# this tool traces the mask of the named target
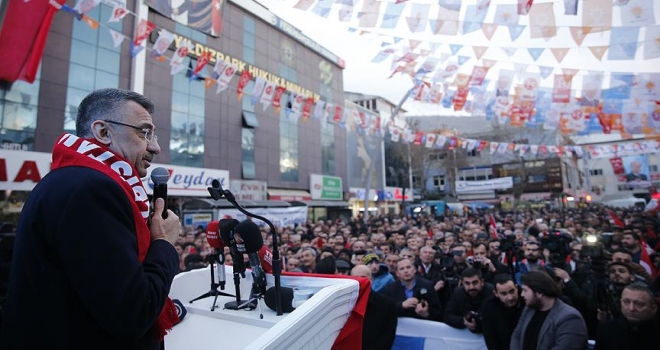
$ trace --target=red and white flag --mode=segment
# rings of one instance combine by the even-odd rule
[[[170,61],[171,70],[170,74],[174,75],[180,72],[186,68],[183,62],[189,52],[192,48],[192,43],[188,40],[182,40],[176,50]]]
[[[649,255],[649,250],[651,250],[648,246],[644,238],[640,234],[641,256],[640,261],[640,265],[644,267],[644,268],[651,276],[655,276],[656,272],[655,267]]]
[[[115,6],[108,21],[108,23],[114,22],[118,22],[122,19],[128,14],[128,10],[124,7],[119,6]]]
[[[495,220],[493,214],[491,214],[490,217],[490,229],[491,237],[494,238],[498,238],[496,221]]]
[[[274,82],[267,82],[260,99],[260,103],[264,106],[263,107],[264,112],[270,105],[273,99],[274,94],[276,89],[276,86]]]
[[[609,217],[609,219],[610,223],[620,228],[624,228],[625,226],[624,222],[617,216],[615,212],[610,209],[607,209],[606,211]]]
[[[232,80],[237,70],[236,66],[232,64],[226,63],[223,68],[221,73],[217,79],[218,87],[216,93],[218,93],[227,89],[231,80]]]

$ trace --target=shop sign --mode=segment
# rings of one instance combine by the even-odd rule
[[[260,201],[267,200],[267,183],[262,181],[248,180],[238,180],[232,179],[230,183],[230,190],[237,200],[243,200]]]
[[[340,177],[322,175],[314,174],[310,174],[310,191],[313,200],[343,200],[342,181]]]

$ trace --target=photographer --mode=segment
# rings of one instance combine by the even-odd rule
[[[479,270],[472,268],[467,268],[462,272],[461,277],[462,285],[456,289],[447,306],[444,315],[444,322],[450,326],[461,329],[467,328],[472,332],[481,333],[480,317],[482,305],[489,298],[493,297],[493,286],[485,283]]]
[[[612,262],[609,266],[608,270],[609,278],[608,291],[613,303],[615,310],[604,310],[598,309],[598,320],[601,321],[620,317],[621,313],[620,304],[621,295],[625,287],[636,281],[631,268],[628,264],[618,262]]]
[[[495,275],[505,273],[508,271],[507,267],[503,265],[498,262],[493,263],[489,258],[488,247],[485,243],[477,243],[474,248],[474,255],[466,259],[468,266],[479,270],[482,274],[486,282],[492,283]]]

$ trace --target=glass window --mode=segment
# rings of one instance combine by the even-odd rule
[[[256,171],[254,161],[254,130],[250,128],[242,128],[242,177],[245,179],[254,179],[256,176]]]
[[[322,157],[321,161],[323,174],[328,175],[335,175],[335,148],[334,137],[335,139],[334,127],[330,126],[327,126],[321,130],[321,137]]]
[[[173,88],[171,110],[170,159],[171,164],[196,167],[203,167],[204,143],[204,131],[205,95],[204,82],[197,80],[190,81],[186,76],[185,71],[173,76],[172,86]],[[196,63],[197,62],[193,62],[193,67]]]
[[[67,93],[64,123],[64,130],[68,132],[75,132],[75,121],[77,117],[77,108],[84,97],[94,90],[102,88],[117,88],[119,84],[119,71],[121,46],[116,48],[107,29],[101,30],[95,30],[89,27],[85,22],[76,20],[72,15],[73,24]],[[90,11],[86,15],[101,23],[105,26],[122,34],[122,22],[107,23],[107,19],[111,17],[112,7],[102,3]]]
[[[34,139],[37,122],[38,102],[39,98],[40,76],[41,71],[39,69],[35,80],[32,84],[22,81],[17,81],[11,85],[10,90],[0,90],[0,148],[5,149],[30,151],[34,150]]]
[[[248,15],[244,15],[243,34],[243,60],[251,64],[255,64],[255,20]]]
[[[287,116],[287,109],[291,107],[288,104],[287,108],[282,108],[280,114],[280,164],[281,180],[285,181],[298,182],[298,147],[297,120]],[[283,96],[282,99],[287,102],[288,96]]]

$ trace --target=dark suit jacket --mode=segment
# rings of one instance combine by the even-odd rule
[[[525,304],[519,296],[519,302],[517,306],[513,308],[506,307],[496,296],[488,299],[482,307],[482,330],[486,344],[489,350],[509,350],[511,337],[517,324]]]
[[[618,319],[601,322],[598,329],[595,348],[597,350],[651,350],[658,349],[658,336],[660,333],[660,323],[657,318],[654,320],[641,325],[634,329],[624,317]]]
[[[455,289],[454,293],[451,298],[445,310],[443,321],[450,326],[455,328],[464,329],[466,328],[463,321],[466,314],[471,311],[482,313],[481,309],[486,300],[493,298],[493,286],[487,283],[483,287],[481,294],[472,299],[462,286]],[[476,332],[481,332],[480,323],[478,323],[478,327]]]
[[[585,322],[580,314],[577,310],[556,298],[554,305],[547,316],[539,332],[537,344],[537,350],[549,350],[553,349],[572,350],[586,350],[588,336]],[[535,311],[526,306],[523,312],[511,338],[510,350],[518,350],[522,349],[524,342],[524,336],[528,325],[534,315]]]
[[[362,350],[368,350],[391,349],[394,342],[398,320],[396,307],[394,301],[388,297],[378,292],[371,291],[369,295],[366,312],[364,317],[362,338],[363,343]]]
[[[402,303],[407,299],[405,293],[404,287],[401,283],[401,281],[394,281],[386,286],[382,291],[382,293],[392,299],[395,303],[398,317],[409,317],[421,319],[425,319],[417,314],[413,308],[404,309]],[[428,320],[440,320],[442,313],[441,306],[437,295],[434,291],[434,286],[428,281],[419,277],[415,277],[416,284],[413,290],[413,296],[419,298],[421,288],[427,289],[426,298],[428,303],[429,315]]]
[[[158,349],[161,345],[148,336],[148,332],[160,314],[168,294],[171,283],[178,270],[179,255],[171,244],[161,239],[152,242],[143,263],[138,260],[136,236],[132,209],[124,191],[114,180],[95,170],[78,167],[67,167],[52,171],[41,180],[31,193],[23,208],[18,225],[7,300],[3,312],[2,328],[0,332],[0,349]]]

